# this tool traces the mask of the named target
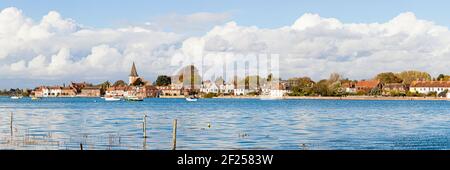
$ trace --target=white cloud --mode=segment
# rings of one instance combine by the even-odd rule
[[[83,79],[113,79],[126,78],[126,73],[129,69],[131,62],[136,61],[142,75],[149,76],[158,71],[166,69],[163,62],[160,58],[170,56],[173,48],[181,41],[181,36],[173,33],[157,31],[140,27],[133,26],[115,29],[98,29],[85,27],[71,19],[63,18],[57,11],[51,11],[38,22],[36,22],[25,16],[22,11],[16,8],[6,8],[0,12],[0,57],[0,77],[3,79],[49,79],[72,80],[76,81]],[[124,76],[117,76],[117,73],[122,73]],[[154,62],[160,63],[155,66]],[[150,68],[146,66],[152,66],[155,68]],[[164,52],[160,52],[163,48]]]
[[[387,71],[401,71],[411,69],[427,71],[435,75],[442,73],[449,74],[450,58],[450,33],[448,28],[434,24],[433,22],[417,19],[413,13],[407,12],[400,15],[385,23],[343,23],[333,18],[323,18],[316,14],[303,14],[293,25],[275,29],[263,29],[255,27],[238,26],[235,22],[230,22],[222,26],[217,26],[204,36],[188,39],[183,44],[180,53],[185,55],[198,57],[207,53],[222,52],[233,54],[244,53],[275,53],[280,54],[281,75],[285,77],[296,76],[310,76],[316,79],[327,78],[330,73],[337,72],[349,77],[358,79],[371,78],[377,73]]]

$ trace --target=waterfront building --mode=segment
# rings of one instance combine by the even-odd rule
[[[61,90],[61,97],[73,97],[77,95],[77,90],[75,88],[69,87],[62,87]]]
[[[382,89],[382,85],[379,80],[361,80],[363,81],[358,81],[355,86],[357,92],[367,93],[369,92],[373,89],[377,88]]]
[[[237,88],[233,90],[233,94],[236,96],[244,96],[248,94],[249,92],[250,94],[250,90],[249,89],[241,88]]]
[[[143,92],[145,95],[145,97],[150,98],[158,97],[159,93],[159,90],[154,86],[151,85],[147,85],[143,87]]]
[[[47,97],[43,95],[45,94],[48,94],[49,92],[48,88],[44,86],[41,86],[36,88],[32,91],[32,95],[35,97]]]
[[[427,94],[432,92],[436,92],[438,94],[445,91],[446,90],[450,91],[450,81],[413,81],[410,86],[410,92],[415,93]]]
[[[201,87],[200,91],[204,93],[214,93],[216,94],[220,92],[220,90],[216,83],[214,82],[212,82],[208,80],[209,81],[204,81]]]
[[[159,96],[181,96],[182,94],[182,89],[176,88],[176,86],[175,85],[171,85],[169,86],[159,86],[155,87],[159,90]]]
[[[289,86],[289,84],[284,82],[274,81],[272,82],[268,82],[262,85],[261,88],[261,95],[268,96],[273,96],[280,97],[284,96],[291,91],[287,90],[287,86]]]
[[[115,86],[108,88],[105,92],[105,96],[112,96],[119,97],[123,97],[125,93],[125,91],[128,91],[129,86]]]
[[[357,93],[356,84],[355,82],[345,82],[347,83],[342,83],[341,88],[343,88],[343,92],[344,91],[347,93],[353,94]]]
[[[56,97],[60,96],[62,92],[62,88],[59,86],[53,86],[48,88],[48,93],[47,91],[46,97]],[[45,93],[44,94],[45,96]]]
[[[99,87],[88,86],[90,87],[85,87],[82,89],[81,90],[81,94],[80,92],[79,96],[84,97],[100,97],[101,95],[101,91]]]
[[[219,87],[220,93],[227,95],[233,94],[234,89],[234,85],[230,84],[221,84]]]
[[[407,90],[408,92],[407,86],[401,83],[388,83],[384,85],[383,84],[382,91],[382,95],[391,95],[395,93],[406,94]]]

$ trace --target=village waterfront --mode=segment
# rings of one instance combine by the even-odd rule
[[[272,100],[222,98],[200,99],[196,102],[188,102],[184,99],[168,98],[147,98],[141,102],[120,101],[116,102],[108,102],[98,98],[46,98],[36,101],[26,98],[12,100],[8,97],[0,97],[0,149],[37,150],[81,150],[80,145],[86,150],[153,150],[158,149],[167,150],[172,149],[172,121],[178,119],[177,140],[176,149],[182,150],[189,149],[203,150],[210,149],[244,149],[315,150],[354,149],[411,150],[450,149],[450,127],[450,100],[365,100],[312,99]],[[147,115],[146,139],[143,136],[143,116]]]

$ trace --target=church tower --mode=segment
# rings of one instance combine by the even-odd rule
[[[136,66],[135,68],[135,63],[133,62],[131,70],[129,77],[129,85],[133,84],[139,77],[137,73]]]

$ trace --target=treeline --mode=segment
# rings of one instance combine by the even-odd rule
[[[359,81],[357,80],[350,80],[337,73],[332,73],[328,79],[325,79],[315,82],[309,77],[303,77],[291,78],[287,80],[291,91],[290,96],[335,96],[358,95],[381,95],[383,89],[379,87],[375,87],[367,91],[358,91],[355,93],[351,93],[347,92],[344,85],[355,84]],[[387,72],[380,73],[371,79],[369,80],[378,80],[381,85],[392,84],[394,83],[404,85],[404,87],[409,87],[413,81],[419,80],[428,81],[450,81],[450,75],[441,74],[437,77],[433,78],[430,74],[426,72],[416,71],[404,71],[399,73]],[[404,92],[393,92],[388,94],[394,96],[420,96],[425,94],[410,93],[408,90]],[[442,94],[426,94],[424,95],[437,96]]]
[[[15,89],[8,89],[10,90],[6,89],[0,90],[0,96],[29,96],[31,92],[31,90],[29,89],[21,89],[17,88]]]

